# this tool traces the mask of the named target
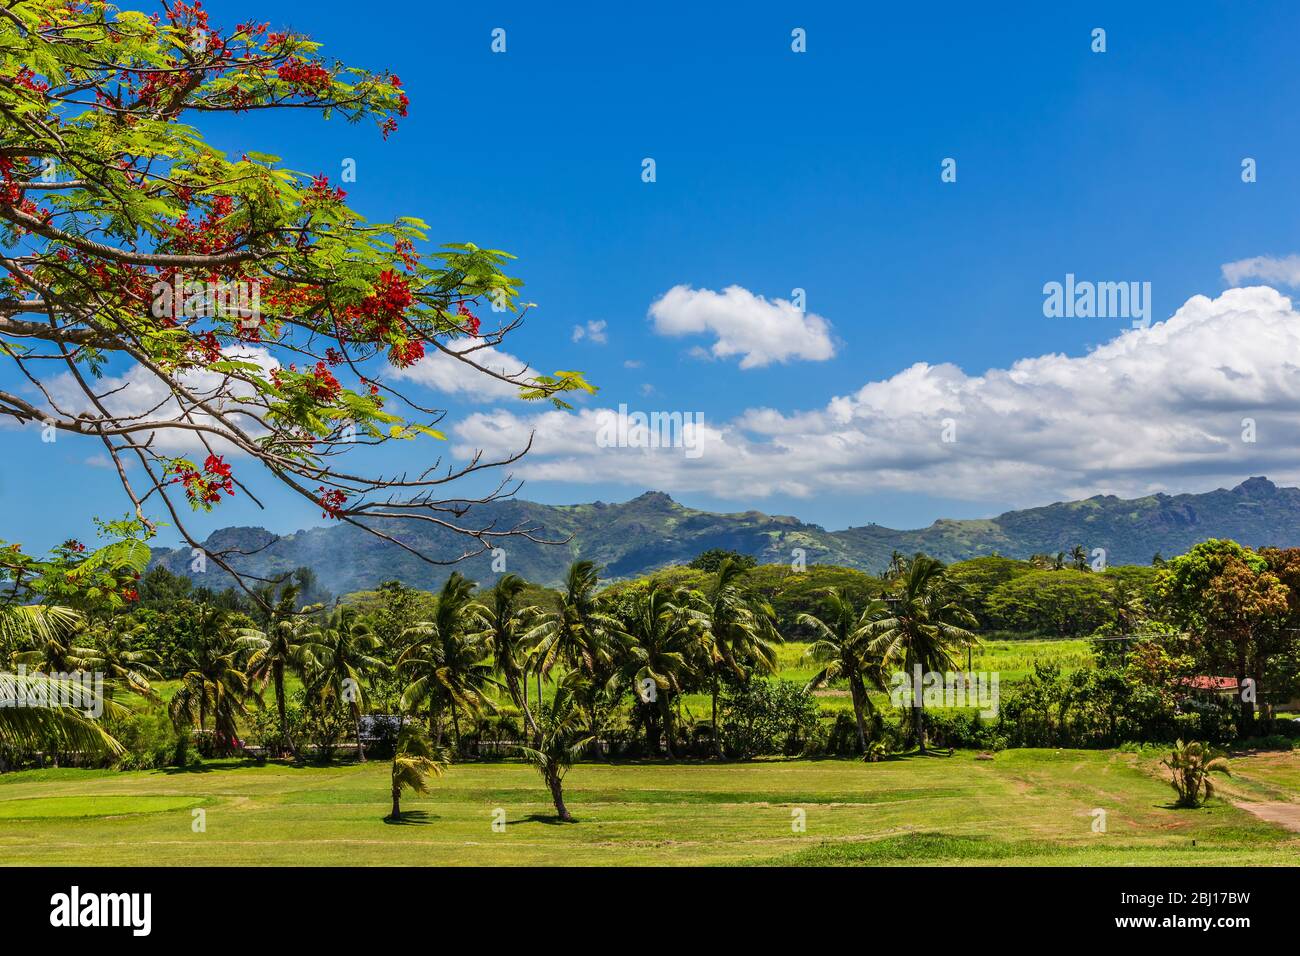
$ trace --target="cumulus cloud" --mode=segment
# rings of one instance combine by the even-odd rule
[[[680,448],[607,448],[596,441],[604,409],[520,415],[502,411],[472,415],[454,430],[459,447],[501,452],[535,429],[534,451],[521,463],[520,475],[535,480],[622,483],[671,491],[703,491],[728,499],[747,500],[775,493],[798,495],[896,490],[1023,504],[1102,493],[1129,495],[1237,482],[1248,473],[1292,481],[1300,475],[1300,317],[1289,299],[1269,287],[1231,289],[1215,299],[1195,295],[1166,321],[1127,331],[1085,355],[1042,354],[973,376],[954,365],[919,363],[806,411],[756,407],[726,421],[707,420],[701,431],[701,454],[689,459]],[[1255,420],[1257,441],[1243,441],[1243,419]]]
[[[585,325],[574,325],[572,332],[572,341],[577,342],[586,339],[596,344],[605,344],[607,340],[606,328],[608,323],[603,320],[588,321]]]
[[[490,399],[518,398],[518,386],[487,375],[465,362],[439,352],[432,352],[422,360],[408,368],[392,370],[391,377],[397,380],[413,382],[446,394],[464,394]],[[526,362],[504,351],[484,346],[466,356],[483,368],[515,378],[535,374]]]
[[[767,300],[739,286],[729,286],[720,293],[678,284],[651,305],[649,313],[655,331],[662,335],[678,337],[705,333],[717,338],[707,352],[697,345],[695,353],[718,359],[740,356],[740,368],[749,369],[796,360],[824,361],[835,355],[828,322],[818,315],[802,311],[784,299]]]
[[[1221,269],[1225,282],[1232,286],[1239,286],[1246,280],[1254,280],[1291,287],[1300,287],[1300,255],[1291,255],[1283,258],[1261,256],[1234,261],[1222,265]]]
[[[122,418],[142,418],[152,423],[179,419],[182,411],[166,383],[147,368],[136,364],[119,376],[108,376],[92,383],[101,402],[114,416]],[[223,374],[200,370],[190,370],[181,374],[178,379],[183,388],[202,399],[214,395],[220,389],[225,396],[224,409],[241,429],[255,437],[263,433],[262,427],[249,416],[239,414],[240,400],[254,395],[252,387],[235,379],[226,383]],[[61,412],[73,414],[87,413],[98,414],[71,373],[62,373],[51,380],[48,387],[51,398]],[[205,449],[197,433],[187,429],[162,428],[153,433],[152,449],[172,455],[184,455]],[[224,347],[221,351],[226,358],[257,364],[268,372],[280,366],[278,361],[266,348],[241,344]],[[237,454],[235,447],[208,434],[208,441],[218,453]],[[191,420],[201,424],[212,423],[210,416],[192,413]]]

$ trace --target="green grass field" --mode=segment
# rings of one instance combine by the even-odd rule
[[[705,764],[582,764],[570,772],[565,795],[578,823],[559,825],[534,770],[516,763],[455,765],[424,798],[406,797],[402,824],[383,822],[389,800],[387,763],[314,767],[214,762],[200,770],[140,772],[61,770],[31,771],[0,776],[0,859],[9,864],[132,865],[255,864],[590,865],[770,864],[1287,865],[1300,860],[1300,835],[1235,807],[1231,800],[1267,800],[1300,810],[1300,753],[1236,757],[1224,798],[1195,811],[1171,808],[1172,792],[1157,774],[1154,754],[1078,751],[1021,750],[978,761],[974,754],[902,758],[877,764],[840,760]],[[1092,833],[1093,809],[1106,810],[1106,833]],[[195,809],[206,812],[206,833],[192,832]],[[491,825],[498,807],[506,823],[499,833]],[[801,811],[807,830],[793,832]]]

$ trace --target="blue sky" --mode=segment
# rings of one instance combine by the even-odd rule
[[[1055,391],[1055,372],[1016,387],[1017,412],[989,399],[954,465],[890,456],[882,480],[870,455],[801,467],[798,450],[766,459],[764,441],[734,424],[751,409],[772,409],[788,433],[804,413],[822,451],[846,438],[825,420],[831,402],[921,363],[952,363],[970,377],[1037,356],[1083,357],[1128,329],[1127,318],[1044,318],[1042,285],[1065,276],[1151,283],[1154,321],[1162,322],[1194,295],[1220,296],[1225,262],[1298,252],[1300,129],[1294,120],[1296,8],[1290,4],[1072,4],[1015,3],[996,16],[977,3],[891,7],[749,4],[742,15],[692,4],[544,9],[535,4],[368,6],[337,2],[259,4],[209,0],[213,20],[269,19],[315,36],[339,59],[399,73],[412,99],[411,116],[386,144],[373,129],[301,115],[236,117],[204,127],[217,145],[279,154],[290,168],[336,175],[345,156],[358,162],[348,202],[377,220],[409,213],[428,220],[433,238],[509,249],[538,309],[505,349],[541,370],[581,368],[602,391],[584,406],[697,411],[735,434],[695,466],[604,467],[610,455],[534,473],[522,496],[553,503],[624,499],[654,486],[700,508],[788,513],[835,528],[870,522],[910,528],[940,517],[976,517],[1076,494],[1203,490],[1253,474],[1289,477],[1288,439],[1209,455],[1194,441],[1171,441],[1168,453],[1132,461],[1121,422],[1134,420],[1133,443],[1149,449],[1193,427],[1224,435],[1252,402],[1281,436],[1291,388],[1288,365],[1251,397],[1204,388],[1151,423],[1141,389],[1118,388],[1111,432],[1093,435],[1089,421],[1031,422],[1033,409],[1073,401],[1089,367],[1069,366],[1070,386]],[[733,285],[771,301],[806,289],[808,311],[830,323],[834,356],[741,368],[737,357],[705,360],[689,354],[715,337],[658,335],[646,315],[653,302],[677,285],[718,292]],[[67,438],[43,447],[33,431],[0,431],[7,538],[40,547],[88,529],[87,515],[120,515],[126,503],[110,472],[83,464],[96,450]],[[1198,357],[1233,342],[1232,322],[1263,323],[1278,355],[1295,345],[1287,307],[1258,296],[1211,309],[1180,342]],[[943,419],[954,397],[891,412],[908,386],[900,382],[846,414],[848,441],[907,443],[921,418]],[[194,527],[257,523],[281,532],[320,523],[320,512],[271,496],[266,513],[235,500]],[[451,425],[499,408],[515,426],[542,409],[442,395]],[[1051,454],[979,441],[1022,428],[1056,429]],[[421,465],[429,445],[383,452],[384,467]],[[605,341],[573,340],[573,326],[602,322]],[[1160,362],[1146,367],[1179,390],[1179,364]],[[1079,462],[1065,461],[1068,428],[1080,428]],[[727,462],[736,447],[756,453],[750,471]],[[1258,182],[1242,183],[1242,158],[1258,160]],[[507,53],[492,54],[490,31],[506,29]],[[956,158],[957,182],[940,182],[940,162]],[[790,31],[807,30],[807,53],[792,53]],[[1106,53],[1090,51],[1092,28],[1106,29]],[[641,182],[642,158],[655,158],[657,182]],[[1252,353],[1240,353],[1233,377],[1257,367]],[[1183,355],[1153,339],[1146,354]],[[482,432],[465,431],[451,445],[461,447]],[[560,435],[578,418],[546,424]]]

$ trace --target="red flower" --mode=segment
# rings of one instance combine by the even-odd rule
[[[336,489],[326,489],[323,485],[318,488],[320,494],[319,502],[323,509],[322,517],[339,519],[342,509],[347,501],[347,496],[343,491]]]

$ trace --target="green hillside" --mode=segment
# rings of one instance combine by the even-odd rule
[[[831,564],[872,572],[883,570],[895,549],[907,555],[920,551],[950,562],[994,553],[1023,559],[1038,553],[1055,554],[1081,544],[1089,553],[1104,548],[1108,564],[1148,564],[1155,552],[1171,557],[1210,537],[1230,538],[1250,546],[1300,546],[1300,489],[1279,487],[1259,476],[1231,488],[1201,494],[1157,495],[1128,500],[1109,495],[1004,513],[993,519],[940,520],[925,529],[898,530],[875,524],[833,531],[789,517],[754,511],[725,514],[689,509],[662,492],[648,492],[627,502],[553,506],[524,501],[498,502],[475,509],[464,520],[474,526],[531,531],[538,541],[512,538],[505,547],[508,569],[536,583],[558,584],[566,566],[578,556],[595,561],[608,579],[624,579],[683,562],[712,547],[750,554],[762,563],[789,564],[795,549],[802,549],[806,563]],[[418,588],[435,588],[450,573],[352,526],[335,525],[279,536],[260,528],[226,528],[213,534],[205,545],[229,553],[234,566],[265,578],[306,565],[316,570],[322,585],[337,594],[367,589],[384,580],[399,579]],[[456,558],[473,542],[431,524],[376,524],[424,553]],[[483,553],[458,565],[468,577],[488,581],[493,575],[491,555]],[[190,551],[158,552],[155,560],[177,573],[189,573]]]

